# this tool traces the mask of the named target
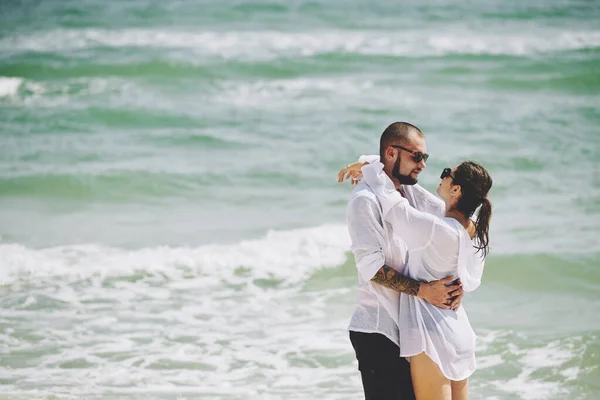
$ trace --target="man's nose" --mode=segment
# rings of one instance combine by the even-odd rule
[[[421,160],[418,164],[421,169],[424,169],[426,166],[425,160]]]

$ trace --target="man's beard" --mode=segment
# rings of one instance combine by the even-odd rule
[[[404,175],[400,173],[400,157],[399,155],[393,167],[392,172],[393,177],[397,179],[398,180],[400,184],[407,185],[415,185],[418,181],[418,179],[413,178],[409,175]]]

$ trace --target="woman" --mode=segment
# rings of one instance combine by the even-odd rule
[[[406,242],[409,255],[405,274],[414,279],[422,281],[434,281],[452,274],[461,279],[465,292],[473,291],[480,285],[485,257],[488,251],[491,204],[486,197],[493,183],[486,170],[479,164],[467,161],[452,169],[446,167],[440,176],[442,180],[436,191],[446,205],[445,219],[415,210],[396,189],[393,183],[383,171],[383,164],[377,160],[371,163],[356,163],[341,171],[356,181],[362,170],[363,180],[375,193],[382,207],[384,220],[391,224],[395,234]],[[475,371],[475,336],[462,305],[456,311],[440,309],[416,297],[401,293],[399,319],[401,357],[407,357],[411,364],[411,374],[417,399],[450,399],[455,400],[468,398],[468,377]],[[475,222],[471,218],[479,207],[479,212]]]

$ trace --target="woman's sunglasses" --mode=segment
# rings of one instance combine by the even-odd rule
[[[451,168],[444,168],[440,176],[440,179],[444,179],[447,177],[451,177],[454,181],[455,177],[452,175],[451,170]]]
[[[415,163],[418,163],[422,161],[422,159],[425,163],[429,158],[429,154],[410,150],[402,146],[398,145],[391,145],[391,147],[398,148],[406,151],[412,154],[412,158]]]

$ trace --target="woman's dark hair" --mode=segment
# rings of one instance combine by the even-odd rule
[[[492,180],[485,168],[479,164],[471,161],[465,161],[459,165],[454,173],[454,184],[461,185],[461,196],[455,208],[468,217],[472,216],[477,208],[481,206],[475,223],[478,242],[477,249],[482,251],[485,258],[489,251],[489,225],[492,211],[492,207],[487,195],[492,186]]]

